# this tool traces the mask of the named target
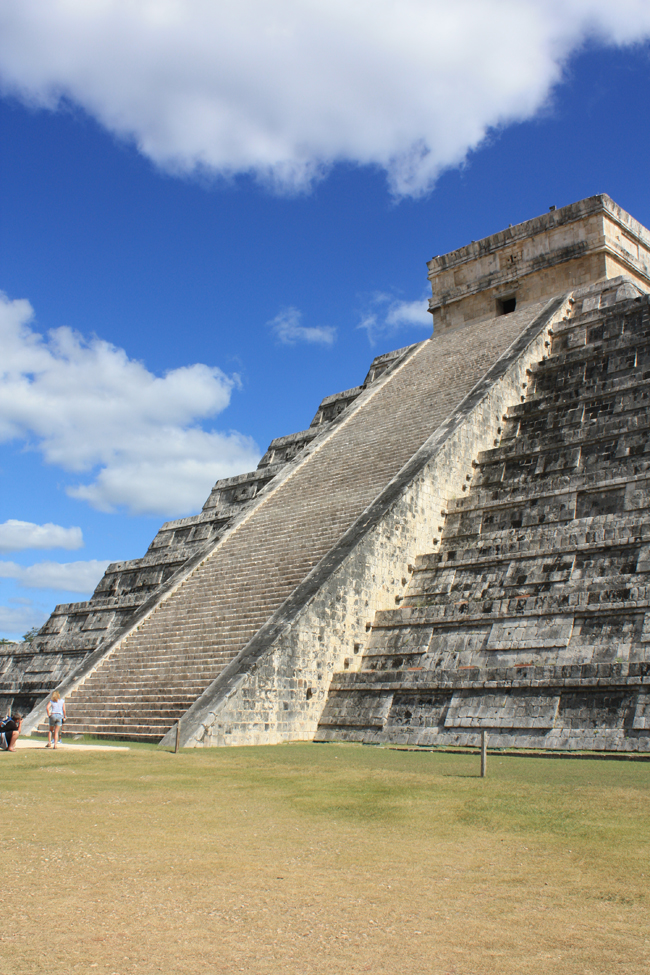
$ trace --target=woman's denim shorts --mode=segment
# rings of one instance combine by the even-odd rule
[[[59,726],[63,725],[62,724],[62,715],[49,715],[49,727]]]

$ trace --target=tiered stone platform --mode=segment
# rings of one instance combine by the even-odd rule
[[[273,482],[306,449],[322,438],[339,422],[346,410],[361,394],[409,351],[403,348],[375,357],[361,386],[324,397],[308,429],[272,440],[255,471],[217,481],[199,514],[164,523],[142,558],[110,564],[90,600],[68,604],[59,604],[32,643],[0,646],[0,706],[5,714],[14,709],[26,714],[83,664],[88,655],[111,644],[138,622],[189,565],[195,564],[267,493]]]
[[[487,347],[480,330],[467,329],[462,337],[449,335],[408,348],[340,414],[338,420],[285,468],[285,476],[241,517],[240,521],[170,589],[67,697],[68,731],[159,741],[256,634],[367,507],[514,340],[545,306],[540,304],[497,320]]]
[[[525,401],[507,410],[499,444],[480,456],[468,495],[451,503],[439,549],[416,560],[411,581],[399,608],[377,614],[360,672],[335,674],[317,739],[459,745],[476,744],[480,729],[488,730],[492,746],[650,751],[650,300],[630,287],[599,286],[576,295],[571,315],[553,330],[551,355],[531,371]]]
[[[113,638],[132,623],[137,613],[190,559],[214,546],[253,503],[306,447],[333,427],[349,405],[408,350],[399,349],[375,358],[362,385],[324,398],[307,430],[274,439],[259,462],[257,470],[217,481],[199,514],[164,523],[142,558],[110,564],[90,600],[71,604],[59,604],[34,641],[33,648],[41,654],[89,653]]]
[[[143,559],[111,565],[90,602],[58,608],[34,642],[34,660],[0,662],[11,680],[0,686],[0,696],[29,688],[32,669],[44,694],[56,684],[67,701],[70,731],[170,743],[173,726],[181,716],[183,746],[268,743],[295,739],[397,741],[424,745],[473,743],[486,727],[494,744],[528,747],[648,750],[650,737],[647,711],[650,543],[648,422],[650,372],[650,233],[606,196],[597,196],[549,213],[429,261],[434,337],[375,359],[363,384],[323,400],[308,430],[273,440],[255,472],[218,482],[199,515],[164,525]],[[26,718],[26,731],[44,721],[44,699]]]

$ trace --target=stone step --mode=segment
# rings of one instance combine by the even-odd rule
[[[172,712],[183,711],[187,709],[196,697],[190,696],[183,698],[178,696],[171,699],[167,699],[153,695],[146,695],[141,698],[124,698],[115,694],[112,698],[99,700],[86,699],[82,702],[78,703],[71,701],[68,709],[71,717],[76,717],[81,714],[90,713],[99,713],[99,709],[124,709],[133,710],[134,708],[165,711]]]
[[[105,688],[97,687],[94,692],[90,692],[76,698],[74,692],[65,699],[72,706],[84,702],[101,703],[105,700],[109,702],[115,700],[122,702],[141,701],[177,701],[182,702],[192,699],[202,692],[209,683],[193,684],[183,684],[168,688],[165,684],[157,685],[150,683],[139,688],[131,684],[114,682],[110,684],[110,688]]]
[[[600,443],[605,444],[615,439],[623,444],[641,434],[646,434],[650,424],[650,406],[642,410],[636,410],[627,414],[618,414],[614,416],[608,413],[593,420],[588,418],[580,422],[564,425],[561,430],[525,431],[478,456],[480,466],[489,465],[522,456],[539,455],[569,447]]]
[[[507,537],[481,547],[463,546],[464,542],[456,548],[445,549],[427,556],[419,557],[414,568],[413,592],[418,591],[421,584],[416,576],[421,573],[430,573],[447,569],[463,569],[467,567],[480,568],[507,560],[512,564],[530,559],[533,555],[533,545],[529,539],[525,539],[521,542]],[[558,545],[553,548],[541,544],[537,555],[539,559],[561,558],[565,555],[580,553],[584,555],[590,554],[596,557],[611,550],[627,549],[637,544],[643,546],[650,543],[650,531],[635,537],[615,537],[611,540],[588,543],[572,546],[569,533],[558,539]],[[650,523],[646,528],[650,530]]]
[[[211,666],[200,667],[186,667],[180,666],[171,671],[163,667],[155,668],[144,668],[114,667],[106,671],[99,672],[95,671],[87,678],[85,683],[88,687],[92,687],[95,681],[101,681],[104,676],[118,677],[131,684],[143,682],[151,682],[157,684],[169,682],[176,684],[189,682],[195,684],[199,683],[207,677],[221,671],[222,665],[215,663]]]
[[[551,472],[530,477],[525,481],[518,479],[513,482],[482,483],[475,476],[470,494],[448,501],[447,515],[453,515],[466,511],[516,505],[532,506],[537,502],[555,497],[565,497],[581,492],[595,493],[629,485],[631,490],[640,489],[634,510],[628,513],[639,515],[650,510],[650,506],[643,493],[646,484],[650,477],[650,451],[647,460],[612,464],[606,473],[599,471],[594,473],[562,472],[556,475]]]
[[[135,726],[147,728],[150,734],[160,729],[162,735],[166,730],[178,721],[180,716],[168,717],[157,715],[148,716],[135,713],[131,716],[119,715],[115,714],[106,716],[90,713],[79,717],[70,716],[64,726],[66,733],[79,733],[79,728],[90,729],[102,729],[109,731],[132,728]]]
[[[559,374],[545,377],[544,382],[538,377],[535,383],[535,393],[548,396],[568,398],[572,396],[578,400],[581,396],[614,391],[627,382],[631,380],[636,372],[631,368],[622,368],[608,372],[603,368],[600,374],[594,369],[590,370],[589,365],[583,364],[575,367],[572,372],[563,376]],[[643,362],[643,378],[649,378],[644,374],[650,371],[650,356],[647,362]]]
[[[121,667],[117,662],[110,668],[106,669],[105,673],[116,673],[125,672],[139,676],[149,674],[158,679],[163,679],[168,676],[185,675],[193,675],[198,678],[204,674],[211,673],[219,669],[219,665],[230,660],[233,656],[224,656],[221,660],[213,658],[201,664],[188,662],[183,659],[177,661],[171,660],[164,660],[152,665],[142,662],[129,662],[127,667],[124,663]]]
[[[622,483],[648,480],[650,469],[650,455],[646,454],[629,458],[607,458],[607,469],[598,468],[598,455],[595,450],[588,455],[581,451],[577,468],[565,468],[558,470],[539,470],[536,464],[508,465],[497,465],[484,469],[480,475],[473,480],[473,486],[485,492],[484,497],[496,501],[525,500],[556,494],[564,494],[584,490],[591,490],[595,484],[605,489],[617,482]],[[468,506],[472,507],[472,498],[468,496]]]
[[[615,377],[620,378],[621,374],[631,375],[631,370],[636,369],[642,378],[650,357],[650,341],[647,335],[643,335],[599,344],[592,344],[575,348],[563,353],[555,354],[532,369],[530,377],[534,391],[542,394],[552,388],[553,380],[557,378],[566,387],[566,379],[570,382],[582,371],[587,378],[594,377],[595,380]]]
[[[531,373],[535,378],[540,377],[546,379],[549,375],[570,372],[575,364],[586,363],[606,368],[611,362],[624,359],[629,353],[646,354],[650,349],[650,323],[646,320],[637,320],[636,327],[632,327],[630,331],[617,334],[607,330],[603,320],[585,332],[585,338],[594,340],[581,344],[576,341],[579,325],[572,323],[571,328],[572,337],[568,329],[562,336],[554,336],[551,355],[531,369]]]
[[[607,308],[603,307],[582,312],[578,305],[574,305],[571,315],[554,324],[552,332],[553,341],[569,336],[578,331],[593,333],[595,327],[602,332],[601,340],[595,337],[589,339],[594,342],[602,340],[602,336],[607,337],[625,336],[630,334],[639,335],[645,329],[650,328],[647,313],[642,297],[636,297],[616,302],[617,316],[614,318],[606,317]],[[622,320],[620,314],[625,316]]]
[[[216,675],[220,673],[219,667],[197,674],[180,672],[173,674],[153,674],[145,672],[138,676],[130,672],[115,672],[105,675],[88,678],[85,685],[87,693],[93,693],[95,689],[105,687],[105,678],[110,677],[112,686],[143,690],[149,687],[154,688],[167,689],[171,692],[181,688],[185,688],[190,690],[204,686],[212,681]]]
[[[124,663],[120,666],[119,662],[102,672],[106,675],[131,674],[139,678],[143,678],[149,675],[152,680],[160,680],[180,678],[200,680],[203,676],[220,671],[222,667],[232,660],[236,654],[234,654],[215,659],[201,666],[197,665],[184,665],[182,660],[176,663],[172,662],[151,667],[144,665],[136,665],[132,667]],[[97,675],[93,673],[89,680],[96,679]]]
[[[221,670],[222,666],[234,658],[229,657],[219,662],[214,660],[209,666],[184,666],[182,662],[163,664],[157,667],[137,666],[120,667],[116,666],[105,671],[104,675],[116,676],[121,674],[137,680],[149,678],[158,682],[168,680],[190,680],[199,681]],[[89,677],[90,681],[97,678]]]
[[[509,406],[506,415],[509,419],[517,415],[518,411],[535,411],[547,404],[559,405],[573,403],[578,404],[591,398],[611,395],[622,389],[630,388],[639,377],[629,370],[618,374],[599,376],[587,375],[586,370],[577,369],[572,376],[561,379],[556,376],[556,382],[549,381],[544,388],[536,381],[534,390],[529,383],[528,398],[520,399],[520,403]],[[640,377],[644,382],[649,378],[644,370]]]
[[[493,460],[484,458],[475,482],[479,487],[517,487],[528,482],[538,488],[542,477],[588,477],[593,474],[605,480],[628,476],[633,477],[647,473],[650,453],[647,449],[647,433],[635,430],[626,435],[595,440],[587,439],[581,443],[558,444],[556,449],[533,450]],[[603,464],[607,464],[607,475],[603,478]],[[600,469],[597,459],[601,458]]]
[[[475,599],[470,596],[451,594],[448,599],[439,600],[434,596],[429,599],[422,597],[404,602],[398,609],[384,610],[377,614],[376,625],[384,627],[425,625],[445,621],[454,621],[458,626],[478,621],[486,622],[496,619],[504,621],[518,618],[560,616],[569,612],[582,614],[647,611],[650,606],[650,587],[640,587],[628,586],[620,589],[613,586],[608,589],[590,591],[586,590],[568,594],[558,587],[556,592],[498,596],[485,595]]]
[[[597,394],[582,393],[577,400],[574,396],[566,403],[558,402],[554,399],[530,399],[504,416],[504,424],[502,442],[508,442],[511,438],[536,429],[555,429],[560,430],[580,424],[585,419],[592,422],[602,416],[608,415],[613,417],[634,415],[637,411],[645,409],[648,401],[650,379],[638,384],[633,378],[627,384],[620,386],[613,392],[601,391]]]
[[[580,507],[594,513],[578,518],[572,517],[576,507],[576,497],[552,498],[547,506],[534,508],[528,505],[500,504],[492,508],[477,508],[449,514],[447,520],[450,536],[445,538],[445,544],[452,548],[451,537],[455,540],[454,546],[462,549],[471,544],[471,539],[481,540],[483,545],[498,541],[509,533],[520,532],[530,532],[531,538],[544,537],[549,529],[556,530],[563,536],[567,532],[569,524],[574,525],[581,536],[585,531],[593,536],[594,541],[615,539],[620,516],[626,514],[623,507],[624,499],[616,496],[610,498],[606,493],[579,500]],[[642,521],[640,525],[641,533],[646,534],[648,521]],[[597,513],[608,506],[612,509],[606,514]],[[635,511],[636,516],[645,512]]]
[[[573,683],[591,681],[600,682],[602,686],[614,685],[621,686],[626,685],[645,688],[650,686],[650,660],[635,661],[583,662],[558,664],[554,663],[528,666],[519,663],[505,666],[436,669],[431,667],[402,675],[412,688],[422,684],[430,685],[450,683],[470,687],[477,683],[515,681],[534,686],[536,681],[558,684],[565,682]],[[344,690],[361,685],[380,691],[384,684],[391,684],[395,681],[390,675],[373,672],[339,672],[332,677],[332,690]],[[398,669],[393,672],[398,674],[402,672]]]
[[[513,423],[543,416],[550,412],[569,412],[574,409],[595,408],[602,402],[617,398],[634,397],[633,401],[642,401],[650,383],[650,378],[644,378],[634,374],[619,379],[612,385],[575,386],[568,390],[553,388],[543,391],[538,390],[524,401],[509,406],[503,418],[506,423]]]
[[[525,529],[508,527],[491,531],[469,533],[457,531],[444,538],[440,554],[436,552],[420,558],[431,559],[453,551],[464,553],[471,549],[476,540],[475,554],[477,558],[484,559],[487,552],[499,557],[501,553],[520,552],[530,552],[537,544],[543,552],[551,546],[553,536],[557,536],[559,548],[569,548],[575,520],[560,523],[529,525]],[[592,547],[621,547],[635,542],[644,543],[650,530],[650,517],[640,521],[630,520],[622,526],[618,523],[628,513],[623,512],[614,517],[608,515],[595,519],[580,519],[581,524],[575,527],[576,551],[581,548],[588,550]],[[453,558],[460,559],[458,554]]]
[[[136,699],[152,694],[169,698],[178,696],[182,699],[200,694],[210,682],[181,682],[171,685],[164,682],[158,683],[150,681],[144,681],[140,684],[136,684],[122,680],[115,680],[104,684],[100,682],[88,688],[83,695],[84,700],[96,700],[98,695],[107,693],[125,700]],[[71,701],[83,699],[79,691],[74,691],[67,699]],[[74,694],[79,694],[79,698],[75,698]]]
[[[79,735],[88,734],[101,739],[102,738],[108,741],[129,741],[156,744],[160,743],[164,735],[159,732],[148,733],[146,729],[140,733],[136,732],[111,731],[107,731],[97,728],[90,729],[80,726],[79,728],[75,728],[73,732],[66,732],[66,738],[68,734]],[[39,726],[38,730],[47,732],[47,726]]]
[[[150,702],[148,707],[140,702],[135,706],[121,705],[92,707],[89,702],[84,703],[83,707],[70,707],[69,723],[77,723],[89,721],[99,722],[114,719],[129,719],[136,718],[140,721],[152,719],[161,720],[178,720],[185,712],[192,701],[184,703],[181,707],[171,708],[163,706],[151,706],[156,702]]]
[[[627,594],[619,600],[645,606],[650,599],[650,585],[639,586],[636,573],[617,573],[615,565],[608,576],[601,576],[590,579],[575,579],[572,564],[555,566],[551,563],[546,566],[531,566],[528,571],[519,564],[508,577],[509,566],[504,567],[499,578],[492,579],[488,582],[480,578],[482,570],[472,576],[467,572],[453,578],[455,570],[451,570],[452,578],[437,578],[429,583],[425,581],[420,588],[408,593],[401,604],[402,607],[430,607],[443,605],[454,599],[482,606],[488,601],[503,603],[512,599],[543,598],[545,604],[561,595],[566,603],[568,590],[573,605],[594,605],[606,597],[611,602],[612,591]]]
[[[546,362],[537,366],[537,371],[544,372],[547,361],[550,367],[559,367],[571,363],[577,357],[582,356],[585,352],[593,356],[607,356],[614,352],[644,345],[650,341],[650,325],[646,316],[636,317],[632,316],[629,321],[630,328],[623,331],[616,331],[616,327],[612,330],[602,318],[590,321],[578,318],[568,320],[565,326],[554,330],[552,352]]]
[[[158,744],[173,725],[168,728],[133,724],[129,726],[113,725],[99,726],[91,725],[80,725],[70,730],[71,734],[86,734],[95,737],[124,741],[138,741]]]
[[[127,717],[109,716],[105,718],[92,716],[80,721],[71,720],[66,722],[66,729],[77,734],[80,727],[86,729],[86,733],[92,733],[96,730],[103,730],[107,733],[119,733],[122,729],[132,733],[138,728],[137,734],[142,733],[140,729],[144,729],[146,733],[151,734],[159,732],[162,737],[177,720],[158,716],[150,717],[142,717],[136,713],[133,718]]]

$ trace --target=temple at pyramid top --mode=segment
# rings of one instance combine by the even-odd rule
[[[650,232],[605,194],[600,194],[549,212],[432,259],[428,264],[432,293],[428,306],[434,317],[434,329],[457,326],[483,319],[489,319],[564,292],[624,274],[646,291],[650,288]]]

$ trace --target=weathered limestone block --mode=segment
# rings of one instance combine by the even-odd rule
[[[650,731],[650,692],[638,693],[632,725],[634,731]]]
[[[510,619],[494,622],[486,645],[488,650],[509,650],[515,648],[523,650],[537,648],[541,649],[567,647],[571,639],[573,628],[573,619],[562,617],[535,617],[525,620],[514,620]]]
[[[549,729],[554,727],[558,711],[560,695],[528,690],[518,690],[506,692],[495,692],[490,694],[459,691],[455,693],[449,705],[444,722],[445,729],[458,727],[488,729]]]

